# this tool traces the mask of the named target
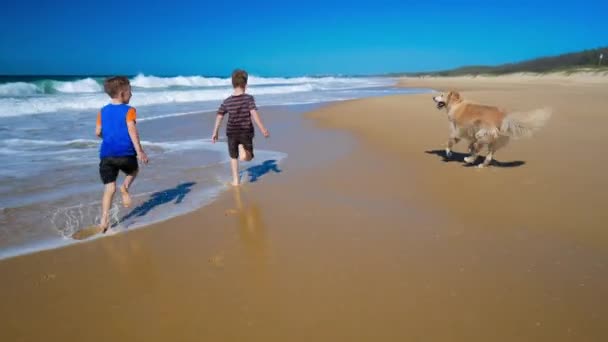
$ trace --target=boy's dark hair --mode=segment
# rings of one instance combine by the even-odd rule
[[[117,76],[108,78],[104,82],[104,89],[107,94],[112,98],[114,98],[119,95],[120,92],[126,90],[126,88],[130,86],[130,83],[127,77],[121,76]]]
[[[244,70],[238,69],[233,71],[232,76],[232,84],[234,88],[245,88],[247,84],[248,80],[248,73]]]

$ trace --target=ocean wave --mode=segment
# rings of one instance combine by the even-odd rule
[[[199,110],[199,111],[180,112],[174,113],[161,114],[161,115],[150,116],[143,118],[139,118],[138,121],[139,122],[151,120],[163,119],[166,118],[183,116],[203,113],[204,111]]]
[[[57,140],[14,139],[0,140],[0,155],[57,155],[82,152],[84,150],[97,150],[101,142],[101,139],[76,139],[63,141]],[[226,147],[221,144],[215,144],[209,139],[194,139],[190,140],[186,140],[162,142],[142,141],[142,146],[146,149],[161,153],[201,149],[213,151],[224,151]]]
[[[209,78],[201,76],[188,76],[166,77],[148,76],[141,74],[139,74],[131,80],[131,84],[133,87],[144,88],[159,88],[182,87],[206,87],[231,86],[231,79],[213,78]]]
[[[103,92],[102,79],[85,78],[73,81],[41,80],[30,82],[17,82],[0,84],[0,117],[5,117],[66,111],[96,110],[107,104],[108,98]],[[146,76],[142,74],[134,77],[132,81],[134,94],[131,104],[135,106],[145,106],[176,103],[210,102],[221,101],[232,93],[230,78],[209,78],[201,76],[189,76],[168,77]],[[293,78],[268,78],[251,76],[248,92],[254,95],[286,95],[283,102],[288,103],[293,100],[288,95],[309,92],[317,92],[351,90],[387,86],[391,85],[393,81],[386,78],[301,77]]]
[[[14,138],[10,139],[1,140],[0,143],[7,146],[36,147],[43,146],[47,147],[52,146],[59,146],[90,147],[90,145],[96,145],[100,140],[86,139],[77,139],[61,141],[49,140],[23,139],[18,138]]]
[[[346,88],[354,88],[364,86],[387,85],[386,80],[379,78],[370,83],[370,78],[334,77],[295,77],[291,78],[275,77],[266,77],[250,76],[248,80],[249,86],[284,85],[304,84],[317,85],[322,88],[325,87],[331,88],[337,85]],[[131,80],[132,86],[140,88],[160,88],[183,87],[231,87],[231,78],[223,78],[195,76],[158,77],[158,76],[139,74]]]
[[[79,79],[81,80],[70,81],[41,80],[29,83],[27,82],[15,82],[3,84],[0,84],[0,97],[24,97],[36,95],[50,95],[64,93],[64,94],[85,93],[99,93],[103,91],[103,86],[96,80],[91,78]]]
[[[15,82],[0,84],[0,96],[7,97],[14,97],[44,94],[50,95],[54,94],[97,93],[103,93],[103,80],[89,77],[71,81],[64,81],[48,79],[43,79],[31,82]],[[386,79],[380,78],[326,77],[296,77],[290,78],[249,76],[249,86],[290,85],[302,85],[306,84],[316,86],[322,89],[329,88],[333,89],[338,88],[350,89],[365,86],[380,86],[388,84]],[[177,87],[184,88],[190,88],[231,87],[231,79],[214,77],[194,76],[161,77],[152,75],[139,74],[130,80],[131,84],[134,88],[147,89],[168,89]]]
[[[24,139],[14,138],[12,139],[8,139],[0,140],[0,156],[5,155],[14,155],[31,157],[38,156],[58,156],[81,152],[88,149],[96,149],[99,145],[99,140],[85,139],[77,139],[62,141],[46,140]]]
[[[43,93],[43,89],[40,88],[36,85],[31,83],[21,82],[16,82],[14,83],[0,84],[0,96],[13,97],[31,95]]]
[[[0,117],[7,117],[28,114],[52,113],[64,110],[86,110],[90,109],[97,110],[108,103],[108,97],[103,94],[81,94],[77,96],[60,95],[49,97],[0,98]],[[176,103],[182,103],[212,101],[220,101],[231,95],[232,89],[205,89],[203,90],[173,90],[153,92],[134,92],[131,104],[136,107],[143,106]],[[301,85],[263,87],[257,88],[253,87],[248,90],[253,95],[270,95],[294,93],[311,91],[316,88],[309,84]]]
[[[81,80],[69,82],[65,81],[66,82],[58,81],[53,81],[53,89],[59,92],[64,93],[91,93],[102,92],[103,88],[99,82],[91,78],[87,78]]]

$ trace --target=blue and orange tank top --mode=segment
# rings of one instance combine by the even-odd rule
[[[126,104],[108,104],[102,108],[97,117],[97,125],[101,126],[102,142],[100,149],[100,158],[111,157],[135,156],[136,152],[128,132],[127,122],[136,120],[136,109]]]

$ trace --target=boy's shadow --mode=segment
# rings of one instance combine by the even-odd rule
[[[448,158],[446,155],[445,150],[429,150],[424,153],[436,155],[442,158],[442,162],[457,162],[462,163],[464,167],[470,167],[475,166],[484,161],[480,155],[476,162],[471,164],[465,163],[464,158],[470,155],[469,154],[452,151],[452,155]],[[491,166],[507,168],[515,167],[519,167],[525,164],[525,161],[521,161],[501,162],[496,160],[492,160],[490,164]]]
[[[187,194],[191,191],[191,187],[195,185],[195,182],[186,182],[188,183],[183,183],[173,188],[158,192],[152,194],[148,200],[135,208],[128,214],[119,221],[123,222],[133,217],[141,217],[146,215],[153,209],[158,206],[175,201],[175,205],[181,203]]]
[[[263,176],[272,171],[278,173],[283,172],[278,167],[275,160],[266,160],[261,164],[250,167],[241,172],[242,174],[246,172],[250,178],[249,182],[253,183]]]

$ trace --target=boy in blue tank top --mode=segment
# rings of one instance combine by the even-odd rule
[[[128,207],[132,204],[129,189],[138,173],[138,159],[144,163],[148,164],[148,159],[141,145],[136,125],[136,109],[128,105],[132,95],[129,80],[125,77],[113,77],[105,80],[104,85],[105,92],[110,96],[112,102],[102,108],[97,117],[96,135],[101,138],[99,173],[102,181],[105,186],[102,202],[102,213],[100,227],[104,233],[108,230],[110,223],[109,212],[116,189],[116,181],[119,171],[125,172],[126,176],[120,190],[124,207]]]

